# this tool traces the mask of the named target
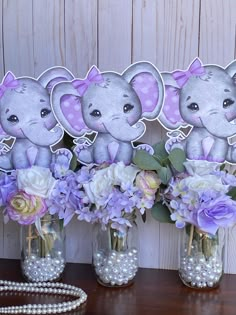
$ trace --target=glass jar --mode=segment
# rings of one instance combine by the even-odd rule
[[[37,229],[35,224],[21,226],[21,266],[23,274],[27,280],[33,282],[52,281],[60,279],[65,267],[65,236],[63,224],[63,221],[56,216],[46,215],[41,220],[41,228]]]
[[[132,228],[126,227],[121,231],[115,229],[108,225],[105,230],[101,228],[101,224],[95,224],[93,231],[93,264],[97,278],[97,281],[101,284],[108,287],[118,287],[131,285],[138,270],[138,252],[137,248],[138,242],[137,227],[133,226]]]
[[[219,229],[215,235],[211,235],[198,230],[197,228],[192,225],[187,225],[184,230],[182,236],[180,260],[179,261],[179,276],[184,284],[189,287],[199,289],[209,289],[218,287],[223,274],[223,260],[224,238],[224,229]]]

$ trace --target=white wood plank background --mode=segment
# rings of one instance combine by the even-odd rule
[[[7,70],[13,71],[16,76],[28,75],[37,76],[48,67],[56,65],[66,66],[78,77],[84,77],[87,71],[93,64],[97,64],[101,71],[110,70],[121,72],[132,62],[140,60],[148,60],[155,64],[160,71],[170,71],[176,68],[186,68],[195,56],[199,56],[204,63],[218,63],[225,66],[235,58],[236,0],[88,0],[0,0],[0,74],[1,78]],[[172,269],[177,269],[179,238],[179,231],[171,224],[160,224],[151,218],[149,212],[145,224],[138,217],[138,222],[140,238],[140,266],[145,267]],[[92,226],[86,223],[82,223],[74,219],[66,229],[67,260],[75,262],[91,262],[91,242]],[[19,245],[19,227],[16,223],[12,222],[4,226],[0,216],[0,257],[16,258],[20,256]],[[226,234],[225,272],[236,273],[236,245],[236,227]],[[164,131],[157,121],[147,122],[147,129],[143,140],[153,144],[164,137]]]

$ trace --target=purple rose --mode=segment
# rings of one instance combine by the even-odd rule
[[[203,202],[197,212],[197,224],[199,228],[205,232],[215,235],[219,227],[228,227],[234,224],[236,220],[236,202],[234,201],[228,196],[223,195],[207,202]]]
[[[22,191],[17,192],[9,196],[8,204],[5,210],[8,217],[22,225],[28,225],[34,223],[37,219],[42,217],[46,214],[47,210],[46,204],[43,198],[36,196],[30,195]]]

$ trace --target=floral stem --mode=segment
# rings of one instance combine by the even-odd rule
[[[32,234],[32,227],[30,223],[28,230],[28,254],[30,257],[31,253],[31,248]]]
[[[187,255],[190,256],[191,252],[191,248],[193,239],[194,227],[193,223],[190,228],[190,232],[189,239],[188,248]]]

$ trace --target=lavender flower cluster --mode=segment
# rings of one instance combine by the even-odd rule
[[[99,166],[100,167],[90,166],[83,166],[79,171],[75,172],[70,171],[61,179],[56,183],[50,196],[47,200],[48,209],[50,214],[58,214],[60,218],[64,220],[64,226],[68,223],[75,214],[79,220],[84,220],[92,223],[99,222],[105,227],[109,222],[112,227],[121,230],[126,226],[130,226],[135,217],[135,210],[137,209],[143,214],[145,210],[151,208],[154,204],[156,192],[160,185],[160,181],[155,172],[143,171],[132,165],[126,166],[121,162],[115,164]]]
[[[168,193],[168,197],[171,199],[170,204],[171,212],[172,210],[171,218],[175,223],[177,228],[183,228],[188,223],[192,224],[204,232],[215,235],[219,227],[229,227],[236,223],[236,201],[232,200],[228,193],[231,188],[236,186],[236,180],[235,176],[231,175],[224,171],[220,171],[217,164],[204,161],[190,161],[185,163],[185,166],[188,172],[181,178],[173,178],[169,186]]]
[[[4,214],[6,221],[10,219],[17,221],[21,224],[30,224],[34,223],[38,220],[47,212],[52,215],[58,214],[59,218],[64,220],[64,225],[68,224],[75,214],[79,220],[84,220],[92,223],[99,222],[104,226],[111,222],[113,228],[121,229],[125,226],[131,226],[131,222],[135,219],[135,210],[137,209],[143,214],[145,210],[151,208],[154,204],[156,192],[160,185],[160,181],[155,172],[149,171],[142,171],[135,166],[131,165],[126,166],[123,162],[98,166],[93,165],[87,166],[83,166],[79,171],[75,172],[68,170],[59,177],[55,178],[49,169],[35,166],[25,170],[19,170],[14,172],[10,175],[3,173],[0,174],[0,204],[4,209]]]

